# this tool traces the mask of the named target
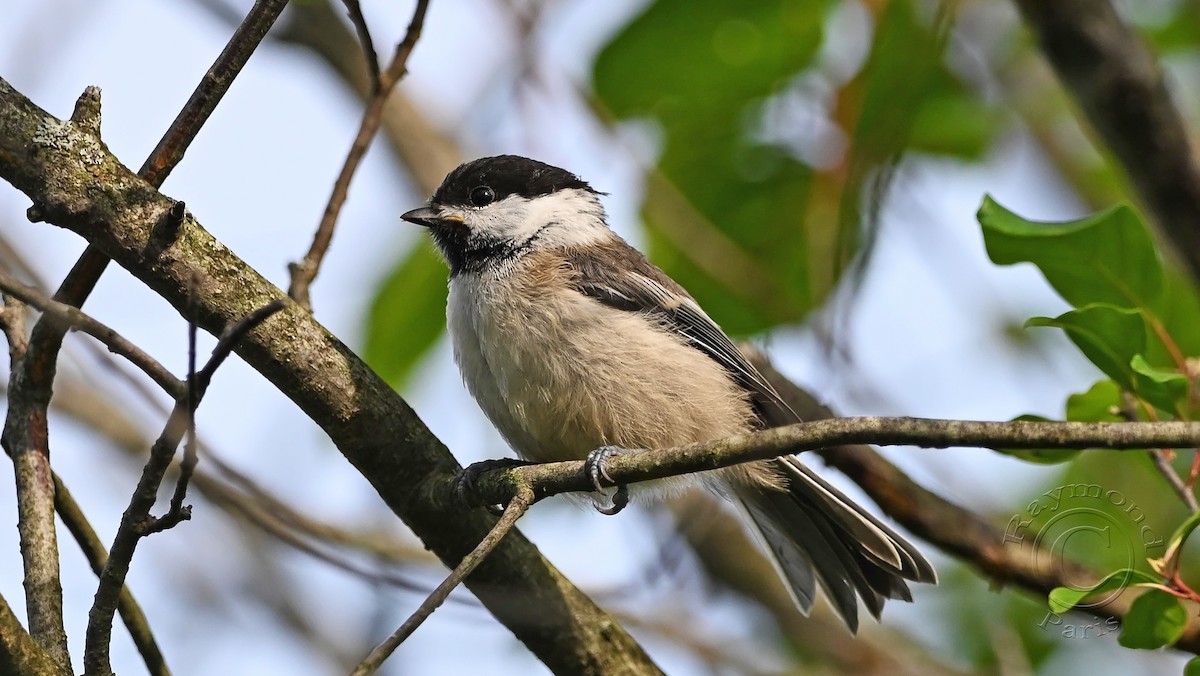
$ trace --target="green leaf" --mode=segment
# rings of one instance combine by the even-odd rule
[[[1163,305],[1158,314],[1161,318],[1166,332],[1184,355],[1200,355],[1200,290],[1187,274],[1170,268],[1166,276],[1166,286]],[[1152,363],[1167,363],[1152,354],[1146,355]]]
[[[1075,310],[1070,311],[1055,318],[1035,317],[1026,322],[1027,326],[1049,326],[1062,328],[1071,340],[1095,366],[1127,390],[1133,391],[1135,383],[1131,360],[1146,350],[1146,323],[1143,315],[1139,310],[1117,307],[1110,304],[1090,304]]]
[[[1103,380],[1096,383],[1084,393],[1073,394],[1067,399],[1065,419],[1069,421],[1084,422],[1119,422],[1124,420],[1119,412],[1123,404],[1119,386],[1111,380]]]
[[[832,0],[761,0],[747,4],[720,0],[655,0],[603,48],[593,67],[594,105],[605,115],[620,120],[635,118],[651,121],[662,146],[656,172],[650,176],[643,212],[650,258],[693,294],[704,308],[731,334],[753,333],[802,319],[834,289],[847,263],[859,251],[860,205],[877,205],[897,157],[910,148],[977,157],[993,138],[1001,118],[986,114],[989,107],[946,65],[944,47],[949,21],[930,18],[917,1],[899,0],[889,3],[873,30],[870,54],[861,72],[836,92],[837,108],[828,112],[834,125],[854,124],[849,157],[823,172],[805,161],[814,145],[810,136],[797,134],[792,113],[798,106],[821,105],[802,84],[804,73],[822,74],[825,65],[814,60],[822,44]]]
[[[1182,635],[1187,623],[1187,612],[1177,598],[1167,592],[1152,588],[1134,600],[1122,623],[1123,628],[1118,640],[1121,645],[1128,648],[1151,650],[1174,644]]]
[[[1177,372],[1159,369],[1149,364],[1141,354],[1132,357],[1131,364],[1134,377],[1133,391],[1141,398],[1149,402],[1161,410],[1175,414],[1186,407],[1190,383],[1186,376]]]
[[[1122,568],[1109,574],[1093,586],[1079,589],[1066,587],[1055,587],[1048,596],[1048,604],[1051,611],[1057,614],[1062,614],[1078,605],[1088,596],[1125,589],[1135,584],[1148,583],[1157,583],[1158,579],[1144,572],[1128,568]]]
[[[1200,657],[1194,657],[1185,664],[1184,671],[1184,676],[1200,676]]]
[[[1160,306],[1164,285],[1163,267],[1146,226],[1130,207],[1120,206],[1076,221],[1048,223],[1028,221],[1003,208],[989,196],[984,201],[978,213],[989,255],[996,264],[1007,265],[1023,262],[1033,262],[1057,292],[1072,305],[1078,308],[1097,303],[1152,312]]]
[[[1160,560],[1166,566],[1161,572],[1165,575],[1170,575],[1178,570],[1178,558],[1184,544],[1200,523],[1200,512],[1194,512],[1173,532],[1163,556]]]
[[[888,2],[880,18],[868,59],[860,78],[863,82],[862,107],[854,133],[854,151],[857,159],[867,158],[876,165],[907,149],[973,158],[985,151],[1002,125],[1002,117],[946,66],[945,45],[952,28],[948,14],[935,15],[931,21],[921,13],[911,1]]]
[[[1070,461],[1083,451],[1080,449],[1057,449],[1053,448],[1031,449],[1015,448],[1017,449],[993,449],[997,452],[1030,462],[1041,464],[1056,464]],[[1036,421],[1043,422],[1050,420],[1041,416],[1026,414],[1013,419],[1017,421]]]
[[[822,42],[824,22],[832,0],[732,3],[725,0],[657,0],[601,50],[593,69],[597,105],[616,118],[649,117],[661,131],[662,151],[657,176],[649,182],[643,215],[648,231],[648,253],[655,262],[693,294],[710,315],[732,334],[747,334],[802,319],[833,287],[835,278],[828,265],[829,249],[816,250],[806,221],[813,170],[797,160],[786,139],[772,140],[779,130],[769,129],[773,102],[811,62]]]
[[[376,293],[367,318],[364,358],[370,366],[394,387],[400,387],[410,375],[417,362],[442,334],[445,328],[445,315],[448,268],[425,237],[391,272]]]
[[[1120,388],[1112,380],[1104,380],[1096,383],[1086,392],[1071,395],[1067,401],[1065,419],[1071,421],[1108,422],[1124,420],[1117,411],[1122,404]],[[1081,453],[1083,449],[1069,449],[1043,448],[1041,449],[993,449],[1000,453],[1038,464],[1056,464],[1070,461]],[[1036,415],[1027,414],[1016,417],[1016,421],[1048,421],[1049,419]]]

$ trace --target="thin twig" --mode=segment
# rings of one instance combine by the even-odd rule
[[[159,362],[143,350],[111,328],[75,307],[54,300],[35,288],[23,284],[4,271],[0,271],[0,290],[13,297],[21,300],[68,328],[75,328],[95,338],[111,351],[132,363],[174,398],[184,391],[184,383],[174,376]]]
[[[32,518],[19,523],[26,578],[26,595],[32,635],[57,663],[70,665],[63,619],[49,452],[46,413],[66,326],[44,317],[32,329],[29,350],[14,370],[8,396],[9,406],[4,428],[5,448],[13,458],[36,483],[18,481],[18,503],[39,506],[26,514]],[[139,172],[154,188],[161,185],[247,60],[286,5],[286,0],[259,0]],[[107,267],[109,258],[91,243],[60,285],[54,300],[80,308]],[[89,86],[78,101],[70,120],[83,132],[99,139],[100,121],[100,90]],[[38,221],[40,208],[36,203],[29,211],[30,218]],[[41,542],[40,551],[30,552],[25,545]]]
[[[98,576],[107,558],[107,551],[82,511],[60,478],[52,472],[52,480],[54,484],[54,505],[59,517],[77,542],[94,571]],[[154,676],[169,676],[170,672],[150,628],[149,624],[139,605],[128,589],[123,589],[118,604],[118,610],[150,674]],[[6,306],[0,310],[0,325],[8,336],[10,344],[18,351],[24,351],[24,342],[27,338],[23,332],[23,323],[18,324],[12,321],[13,316],[23,317],[24,305],[12,297],[6,296]],[[13,250],[14,262],[23,267],[25,261]]]
[[[371,80],[372,92],[377,94],[381,88],[381,78],[379,61],[372,38],[364,17],[358,0],[342,0],[342,4],[346,7],[349,18],[355,29],[362,49]]]
[[[193,279],[193,291],[187,306],[188,334],[188,368],[186,382],[186,402],[189,412],[185,437],[183,457],[180,464],[179,474],[174,493],[170,502],[169,513],[182,514],[186,508],[190,515],[190,507],[185,508],[183,502],[186,498],[187,488],[192,477],[198,460],[195,416],[197,396],[196,387],[196,353],[198,328],[196,324],[196,308],[194,288],[200,283],[194,274]]]
[[[1000,422],[943,420],[903,417],[848,417],[806,422],[667,449],[643,450],[619,454],[606,466],[615,484],[633,483],[725,467],[744,462],[850,444],[911,445],[933,448],[968,447],[1025,449],[1032,448],[1104,448],[1113,449],[1192,448],[1200,446],[1200,422],[1115,422],[1109,423],[1004,421]],[[475,483],[474,498],[481,504],[504,503],[522,482],[529,482],[539,500],[562,492],[594,490],[583,461],[567,461],[484,472]]]
[[[383,662],[409,636],[444,602],[451,592],[485,560],[515,525],[517,521],[528,509],[534,500],[533,492],[528,485],[519,488],[505,509],[503,514],[489,533],[456,567],[452,572],[393,634],[373,649],[367,657],[351,672],[351,676],[366,676],[375,672]]]
[[[157,493],[178,446],[188,427],[188,420],[204,395],[213,374],[243,336],[272,314],[282,309],[285,304],[281,298],[260,308],[235,325],[221,338],[204,368],[199,371],[194,379],[194,398],[185,396],[178,399],[161,434],[153,446],[129,505],[123,515],[103,570],[89,617],[84,654],[85,673],[106,676],[112,674],[109,653],[113,619],[117,602],[139,540],[149,534],[170,528],[189,516],[191,510],[169,511],[163,517],[155,518],[150,515]]]
[[[1195,495],[1180,476],[1163,450],[1159,449],[1152,449],[1149,453],[1152,460],[1158,470],[1166,479],[1174,491],[1193,514],[1200,510],[1200,506]]]
[[[81,509],[59,476],[54,475],[55,491],[55,504],[57,513],[80,547],[94,573],[100,576],[108,558],[108,552]],[[118,602],[118,611],[149,673],[155,676],[170,676],[170,671],[152,632],[149,622],[128,587],[123,587]]]
[[[420,36],[428,6],[430,0],[418,0],[404,39],[398,44],[392,60],[386,71],[380,76],[378,88],[370,100],[361,122],[360,127],[341,169],[309,250],[302,260],[289,265],[291,280],[288,293],[299,305],[311,310],[310,288],[330,245],[338,216],[347,197],[350,183],[380,124],[385,103],[393,88],[405,76],[408,59]]]

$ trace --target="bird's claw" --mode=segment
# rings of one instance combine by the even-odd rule
[[[454,489],[457,497],[462,501],[477,506],[477,501],[474,496],[478,477],[489,471],[513,468],[533,464],[526,461],[510,458],[500,458],[473,463],[461,471],[456,480]],[[498,516],[504,512],[504,505],[489,504],[483,506],[492,514]]]
[[[599,512],[606,515],[615,515],[624,509],[629,503],[629,492],[627,486],[623,484],[617,485],[607,471],[607,462],[624,451],[618,446],[605,445],[589,453],[585,461],[585,468],[597,492],[604,496],[605,492],[604,480],[611,485],[616,485],[616,492],[612,495],[612,506],[605,506],[597,503],[594,508]]]

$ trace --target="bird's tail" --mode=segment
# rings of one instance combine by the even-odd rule
[[[777,468],[787,479],[790,490],[784,491],[740,486],[735,489],[736,496],[751,518],[800,609],[807,615],[813,606],[818,585],[823,589],[832,606],[853,633],[858,629],[857,596],[861,597],[869,612],[879,620],[886,599],[912,600],[907,581],[937,583],[936,571],[913,545],[793,457],[776,458]]]

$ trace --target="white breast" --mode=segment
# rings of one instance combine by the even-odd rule
[[[628,448],[659,448],[726,436],[748,430],[753,416],[744,394],[719,364],[641,315],[608,307],[568,288],[570,271],[550,256],[528,255],[508,274],[459,275],[451,281],[447,321],[457,362],[468,388],[488,417],[521,457],[537,461],[579,459],[601,445],[612,444]]]

